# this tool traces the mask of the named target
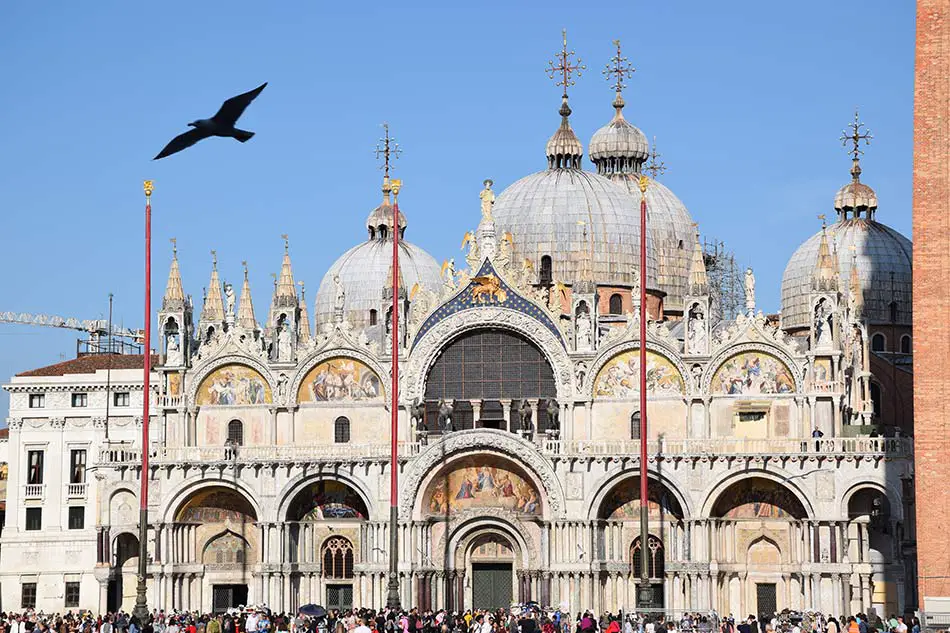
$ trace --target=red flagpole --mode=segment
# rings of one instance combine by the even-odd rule
[[[143,393],[142,446],[140,489],[139,545],[138,578],[136,601],[133,613],[139,620],[140,629],[147,621],[148,616],[146,579],[147,569],[147,550],[149,467],[150,372],[151,368],[150,348],[151,330],[151,209],[150,198],[153,188],[153,181],[147,179],[144,183],[144,191],[146,196],[145,217],[145,275],[144,332]]]
[[[397,459],[398,445],[398,392],[399,378],[398,371],[399,335],[399,221],[398,196],[402,180],[393,180],[391,184],[394,196],[393,219],[392,300],[392,351],[391,418],[391,480],[389,576],[387,606],[391,609],[400,609],[398,573],[398,463]]]
[[[646,176],[641,176],[639,182],[641,194],[640,217],[640,260],[639,291],[640,295],[639,318],[640,324],[639,367],[640,443],[640,549],[641,557],[639,606],[648,608],[652,606],[652,589],[649,585],[648,546],[649,533],[648,528],[649,515],[647,453],[647,382],[646,325],[647,317],[646,294],[647,272],[647,241],[646,236],[647,214],[646,191],[649,181]]]

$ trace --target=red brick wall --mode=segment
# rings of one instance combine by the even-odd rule
[[[917,0],[917,24],[914,141],[913,242],[914,276],[914,364],[915,462],[919,589],[921,598],[950,595],[950,531],[947,527],[947,511],[950,507],[950,150],[950,3],[946,0]]]

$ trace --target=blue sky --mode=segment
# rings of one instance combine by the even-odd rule
[[[627,118],[657,140],[668,169],[663,181],[686,203],[705,237],[725,240],[741,264],[755,267],[760,307],[778,310],[781,275],[790,253],[820,226],[816,214],[832,214],[833,193],[848,180],[849,161],[837,138],[857,107],[876,137],[863,162],[864,180],[879,192],[879,219],[910,236],[911,199],[914,2],[886,0],[729,1],[528,2],[487,0],[480,2],[339,3],[317,2],[0,2],[0,57],[4,70],[0,115],[4,129],[0,146],[0,309],[102,319],[114,292],[116,322],[141,326],[143,178],[153,178],[155,300],[160,299],[170,259],[169,237],[177,237],[186,291],[199,299],[210,273],[210,249],[217,249],[222,277],[238,281],[246,258],[259,319],[263,317],[282,252],[281,233],[289,233],[296,278],[307,281],[310,306],[324,272],[339,254],[365,237],[364,218],[378,202],[380,175],[373,151],[385,119],[405,151],[394,172],[405,181],[400,205],[410,221],[407,237],[441,259],[458,256],[461,235],[477,223],[481,181],[493,177],[497,190],[544,166],[543,144],[558,124],[559,91],[543,73],[567,27],[569,42],[589,68],[571,91],[573,127],[583,142],[611,117],[612,92],[601,74],[617,37],[637,70],[625,94]],[[240,121],[258,135],[247,145],[216,138],[163,161],[150,160],[189,120],[214,113],[222,99],[265,82],[270,85]],[[74,356],[73,332],[0,324],[0,377]]]

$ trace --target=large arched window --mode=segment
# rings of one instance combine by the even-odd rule
[[[341,417],[336,418],[334,425],[334,443],[350,443],[350,421],[345,417]]]
[[[324,578],[337,579],[348,579],[353,578],[353,570],[354,556],[352,543],[344,537],[331,537],[324,542],[322,549],[323,574]]]
[[[649,578],[662,580],[665,576],[665,571],[664,550],[662,542],[655,536],[649,535],[648,539],[647,556],[647,565]],[[641,567],[643,554],[641,546],[641,540],[638,536],[633,542],[631,546],[631,551],[632,573],[639,575]]]
[[[551,285],[553,281],[553,277],[552,258],[548,255],[543,255],[540,262],[539,283],[544,286]]]
[[[621,315],[623,312],[623,301],[622,297],[619,293],[615,293],[610,296],[609,301],[609,313],[612,315]]]
[[[885,336],[881,333],[875,333],[871,339],[871,347],[872,351],[877,352],[884,352],[886,348],[886,341]]]
[[[912,354],[912,340],[910,335],[904,334],[906,335],[901,336],[900,343],[900,352],[903,354]]]
[[[230,421],[227,428],[227,444],[237,446],[243,445],[244,434],[243,431],[243,423],[239,420],[235,419]]]
[[[505,400],[512,400],[508,410],[512,430],[518,430],[519,412],[523,400],[546,400],[557,396],[556,384],[552,368],[539,348],[522,336],[504,330],[484,329],[462,335],[447,345],[433,364],[426,379],[427,423],[430,432],[441,432],[438,402],[443,399],[452,402],[452,430],[473,429],[475,404],[480,409],[479,419],[484,420],[503,411],[502,406],[493,404]],[[542,420],[545,416],[539,407],[536,418],[531,421],[536,429],[543,428]]]

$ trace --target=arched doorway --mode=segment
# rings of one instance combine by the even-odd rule
[[[641,582],[641,557],[646,554],[649,580],[653,593],[653,604],[660,607],[667,606],[672,607],[684,601],[685,587],[678,577],[667,577],[666,564],[669,556],[675,555],[677,560],[686,560],[685,552],[679,551],[686,538],[683,509],[676,495],[659,481],[648,480],[648,499],[649,519],[647,547],[643,549],[640,534],[640,477],[635,475],[614,483],[603,497],[597,510],[598,525],[597,556],[599,560],[624,560],[626,569],[620,582],[603,579],[601,590],[606,608],[615,612],[636,603],[637,590]],[[673,596],[673,605],[669,604],[671,592]]]
[[[291,606],[295,608],[306,603],[322,604],[329,608],[345,610],[371,602],[370,596],[359,596],[359,585],[355,572],[355,565],[366,558],[368,552],[378,551],[384,555],[388,544],[374,541],[377,535],[371,531],[363,541],[361,524],[369,518],[368,504],[357,491],[342,481],[331,479],[322,479],[308,484],[296,492],[287,507],[286,522],[289,538],[289,561],[306,570],[291,575],[292,596]]]
[[[786,573],[788,565],[801,565],[800,554],[811,541],[801,520],[808,516],[803,503],[788,486],[770,478],[752,475],[733,482],[720,492],[712,504],[711,517],[718,518],[710,538],[719,549],[718,560],[731,570],[718,579],[726,589],[721,595],[721,608],[728,605],[729,610],[771,617],[774,613],[787,609],[818,608],[823,587],[802,583],[802,575]],[[821,555],[833,563],[841,559],[834,551]]]
[[[468,565],[471,569],[472,587],[472,608],[477,609],[492,610],[509,607],[513,601],[515,584],[515,562],[514,549],[509,539],[498,533],[491,532],[480,535],[471,541],[467,555]]]
[[[112,564],[112,570],[109,581],[107,595],[107,609],[113,613],[123,610],[129,612],[134,605],[136,597],[138,563],[139,559],[139,540],[133,534],[125,532],[118,535],[114,538],[112,546],[113,557]]]
[[[872,605],[878,613],[898,613],[898,586],[894,579],[905,573],[902,565],[894,558],[894,543],[900,541],[896,526],[892,519],[889,500],[883,492],[875,488],[865,487],[854,492],[848,500],[848,535],[849,551],[845,552],[852,563],[860,564],[866,569],[870,568],[870,573],[858,573],[858,589],[851,604],[860,611]]]
[[[541,432],[547,430],[549,423],[545,406],[539,406],[542,401],[557,397],[557,387],[553,370],[540,348],[523,336],[506,330],[496,329],[485,329],[466,333],[447,344],[429,370],[426,379],[425,397],[426,405],[426,427],[429,433],[442,433],[439,417],[439,400],[452,402],[452,429],[491,428],[515,432],[531,430]],[[531,413],[531,429],[522,429],[520,410],[524,404]]]
[[[195,591],[182,591],[176,594],[173,601],[174,608],[186,610],[209,610],[222,612],[229,608],[247,604],[253,594],[251,585],[252,573],[260,561],[260,530],[257,525],[257,514],[249,500],[236,488],[221,485],[199,489],[186,497],[176,512],[171,526],[173,550],[170,554],[173,563],[189,567],[200,566],[204,572]],[[191,581],[186,573],[180,580],[186,587]],[[173,573],[173,584],[179,576]]]

